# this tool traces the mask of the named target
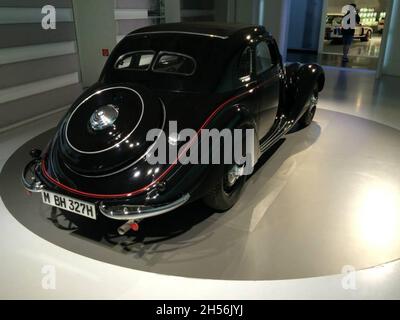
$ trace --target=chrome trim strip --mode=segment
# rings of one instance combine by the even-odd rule
[[[99,205],[99,210],[102,214],[108,218],[116,220],[124,221],[145,219],[162,215],[172,211],[184,205],[190,198],[190,194],[186,194],[175,201],[168,204],[157,206],[124,205],[118,206],[111,206],[109,207],[102,202]]]
[[[212,34],[202,33],[191,32],[179,31],[155,31],[151,32],[143,32],[135,33],[127,35],[127,37],[139,35],[154,34],[187,34],[191,35],[204,36],[212,38],[216,38],[225,40],[229,38],[228,36],[220,36]]]
[[[279,132],[280,131],[282,126],[281,125],[283,117],[282,119],[282,116],[279,120],[278,124],[275,129],[267,140],[260,144],[260,151],[263,153],[266,148],[271,142]]]
[[[260,149],[261,153],[265,153],[268,149],[271,146],[283,136],[291,127],[291,123],[285,120],[283,124],[282,123],[283,118],[281,118],[276,129],[271,135],[269,139],[262,144],[260,145]]]
[[[284,126],[277,132],[274,135],[269,141],[265,143],[260,147],[261,153],[264,153],[281,138],[293,127],[292,123],[288,122],[286,122]]]
[[[166,122],[166,110],[164,102],[160,99],[159,100],[163,109],[163,122],[162,127],[159,134],[157,138],[154,142],[141,157],[132,163],[125,167],[117,171],[108,174],[102,175],[85,175],[77,172],[71,168],[68,164],[64,163],[65,166],[70,170],[76,174],[83,177],[90,178],[102,178],[112,176],[122,172],[130,168],[136,164],[148,155],[153,149],[156,145],[159,139],[165,128]]]
[[[33,171],[34,173],[34,179],[31,181],[27,181],[26,178],[27,171],[32,169],[35,170],[35,168],[39,163],[40,165],[40,161],[36,160],[33,160],[27,164],[23,170],[21,179],[24,187],[27,191],[35,193],[39,193],[43,191],[44,185],[36,178],[35,171]]]
[[[127,87],[121,86],[115,86],[117,87],[112,87],[100,90],[94,93],[81,102],[72,113],[69,118],[66,124],[64,132],[67,142],[72,149],[82,154],[98,154],[106,152],[113,149],[114,148],[118,145],[119,145],[128,139],[138,127],[143,117],[144,113],[144,102],[142,96],[135,90]],[[68,127],[71,119],[77,110],[86,102],[94,96],[101,93],[107,91],[112,90],[114,89],[125,89],[133,92],[138,95],[139,99],[140,97],[141,105],[142,109],[140,118],[138,122],[131,132],[122,140],[110,147],[102,150],[90,152],[77,149],[71,143],[68,138]]]

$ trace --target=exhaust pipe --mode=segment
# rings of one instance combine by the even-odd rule
[[[121,236],[125,235],[129,230],[132,230],[136,232],[139,230],[139,225],[137,221],[131,220],[120,226],[117,230],[118,234]]]

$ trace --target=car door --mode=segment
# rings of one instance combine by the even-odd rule
[[[265,137],[271,128],[275,121],[279,103],[281,78],[281,73],[282,71],[279,62],[279,56],[275,43],[269,40],[262,40],[256,44],[254,52],[255,56],[255,66],[256,78],[259,88],[260,101],[259,108],[259,137]]]
[[[236,60],[234,63],[235,67],[235,72],[233,73],[233,77],[232,82],[235,89],[238,94],[249,91],[249,87],[253,89],[253,94],[242,96],[244,97],[240,100],[240,104],[246,107],[251,114],[258,125],[259,113],[260,97],[259,93],[261,90],[257,88],[257,81],[255,75],[254,48],[251,46],[247,46],[241,51],[236,64]],[[258,137],[262,137],[258,133],[258,126],[257,131]]]

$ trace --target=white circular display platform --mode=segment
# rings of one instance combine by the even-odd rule
[[[107,230],[96,226],[86,230],[77,229],[61,212],[42,204],[40,195],[27,196],[20,181],[21,171],[29,159],[29,150],[35,147],[43,147],[54,133],[53,129],[27,142],[12,155],[3,168],[0,178],[0,195],[9,212],[24,226],[46,240],[71,251],[98,260],[138,270],[186,277],[233,280],[266,280],[293,279],[340,274],[345,266],[351,266],[358,270],[376,266],[400,258],[400,147],[400,131],[375,122],[340,113],[319,109],[318,120],[306,129],[289,135],[264,157],[263,164],[248,180],[240,202],[229,212],[222,214],[212,212],[200,203],[194,203],[164,216],[144,221],[139,233],[121,237],[116,235],[116,229]]]

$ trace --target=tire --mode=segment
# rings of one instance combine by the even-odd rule
[[[303,129],[311,125],[315,115],[318,102],[318,98],[319,94],[318,84],[316,84],[313,90],[313,92],[310,98],[308,103],[309,105],[307,110],[303,115],[298,122],[299,129]]]
[[[225,165],[222,176],[217,182],[211,189],[209,193],[204,197],[203,201],[205,205],[214,210],[218,212],[223,212],[227,211],[233,207],[237,203],[239,199],[245,183],[245,177],[241,176],[235,184],[234,188],[230,190],[230,191],[226,189],[226,176],[228,171],[232,169],[232,167]]]
[[[371,31],[367,31],[367,33],[365,37],[360,39],[362,40],[360,41],[364,42],[368,42],[371,38],[372,34]]]
[[[246,176],[240,174],[241,169],[239,165],[234,163],[235,164],[221,165],[219,172],[219,178],[217,178],[214,184],[211,188],[209,192],[203,199],[204,204],[210,208],[218,212],[225,212],[232,208],[238,201],[239,199],[246,181]],[[242,145],[245,146],[244,142]]]

